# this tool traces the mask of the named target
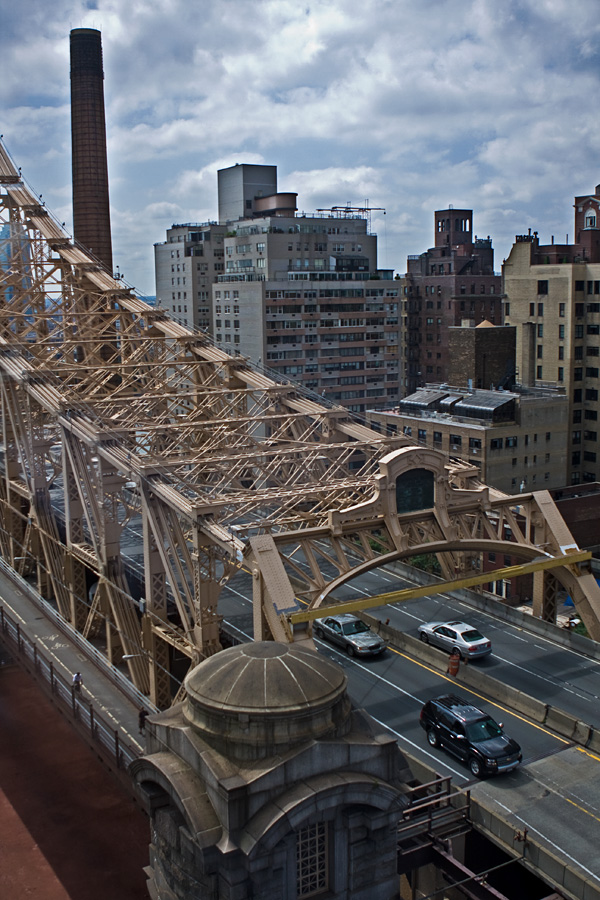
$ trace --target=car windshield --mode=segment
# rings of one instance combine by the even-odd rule
[[[485,639],[484,638],[483,635],[475,629],[471,629],[473,630],[466,631],[462,633],[462,638],[467,642],[473,642]]]
[[[467,737],[473,743],[482,742],[498,736],[503,733],[499,725],[491,718],[486,718],[466,725]]]
[[[342,624],[342,630],[345,635],[349,635],[363,633],[369,631],[369,626],[360,620],[356,620],[348,622]]]

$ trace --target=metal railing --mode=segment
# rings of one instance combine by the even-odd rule
[[[116,687],[138,706],[144,706],[154,712],[158,712],[158,707],[154,706],[147,696],[138,690],[127,677],[114,666],[108,660],[96,647],[87,640],[46,600],[39,594],[31,584],[11,567],[4,559],[0,556],[0,571],[10,578],[16,587],[26,592],[30,600],[36,604],[46,617],[52,620],[55,624],[81,651],[86,657],[93,662]]]
[[[5,611],[4,606],[0,604],[0,636],[11,649],[16,651],[21,662],[32,668],[34,676],[40,681],[51,694],[53,699],[63,710],[93,741],[101,756],[121,770],[126,771],[130,763],[140,755],[140,751],[123,740],[118,730],[101,715],[85,697],[81,690],[77,690],[55,671],[53,663],[40,652],[35,642],[22,632],[20,624]]]

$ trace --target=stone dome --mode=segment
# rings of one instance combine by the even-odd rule
[[[308,646],[270,642],[252,642],[224,650],[202,662],[188,674],[185,684],[184,718],[199,734],[223,755],[236,758],[257,759],[281,753],[303,741],[327,737],[341,737],[349,727],[350,702],[346,693],[347,680],[343,670],[337,665],[320,656]]]

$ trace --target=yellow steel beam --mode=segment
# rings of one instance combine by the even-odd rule
[[[303,623],[331,614],[350,613],[430,595],[466,588],[492,581],[514,577],[566,565],[573,566],[591,559],[592,555],[590,551],[575,551],[556,557],[538,558],[529,563],[497,569],[458,579],[425,586],[399,590],[356,601],[338,603],[334,606],[319,607],[290,614],[286,616],[291,625]]]

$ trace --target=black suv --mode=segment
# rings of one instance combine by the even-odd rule
[[[509,771],[517,767],[522,759],[521,749],[518,743],[503,733],[502,726],[488,715],[461,698],[454,695],[445,695],[428,701],[423,707],[420,714],[420,723],[427,734],[427,740],[432,747],[440,746],[468,765],[473,775],[477,777]]]

